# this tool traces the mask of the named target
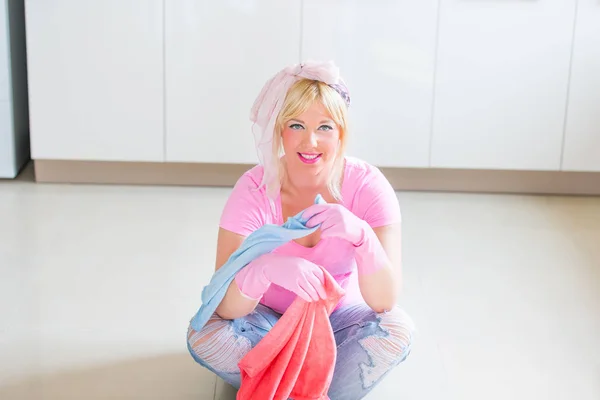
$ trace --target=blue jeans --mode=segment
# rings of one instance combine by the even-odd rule
[[[330,319],[337,346],[337,358],[332,381],[328,394],[332,400],[361,399],[374,388],[389,371],[406,359],[410,351],[414,330],[414,325],[410,317],[397,306],[389,312],[377,314],[364,303],[340,308],[331,314]],[[233,320],[223,320],[215,313],[205,326],[199,331],[188,328],[188,348],[195,361],[213,372],[231,385],[239,389],[241,382],[241,378],[238,363],[269,331],[279,319],[281,315],[260,303],[253,312],[244,317]]]

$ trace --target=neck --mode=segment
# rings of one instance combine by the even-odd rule
[[[309,198],[313,199],[318,194],[320,194],[327,197],[328,190],[327,185],[327,175],[323,171],[317,175],[311,176],[299,176],[292,173],[286,172],[285,178],[282,185],[282,191],[291,196],[298,199]]]

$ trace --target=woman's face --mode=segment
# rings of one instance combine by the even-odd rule
[[[282,132],[282,140],[288,172],[309,172],[316,174],[330,168],[335,159],[338,148],[340,136],[339,128],[328,113],[326,109],[320,102],[316,102],[302,114],[297,117],[286,122]]]

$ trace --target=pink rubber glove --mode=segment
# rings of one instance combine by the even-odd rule
[[[324,286],[325,279],[322,270],[315,264],[300,257],[293,257],[275,254],[267,253],[254,260],[236,274],[235,280],[241,292],[248,297],[255,300],[259,300],[269,288],[272,283],[282,287],[294,293],[308,302],[316,301],[327,298]]]
[[[389,264],[388,256],[375,233],[368,223],[355,215],[350,210],[339,204],[316,204],[306,209],[302,215],[302,219],[309,219],[305,226],[310,227],[320,225],[321,235],[321,239],[331,237],[336,237],[346,240],[356,247],[356,255],[357,267],[360,274],[370,274]]]

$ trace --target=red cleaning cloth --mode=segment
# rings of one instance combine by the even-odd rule
[[[236,400],[285,400],[289,398],[296,400],[322,400],[329,399],[327,394],[333,375],[337,353],[335,340],[329,318],[332,311],[344,294],[343,290],[328,272],[324,270],[327,299],[309,303],[297,297],[271,330],[238,364],[241,372],[241,386]]]

